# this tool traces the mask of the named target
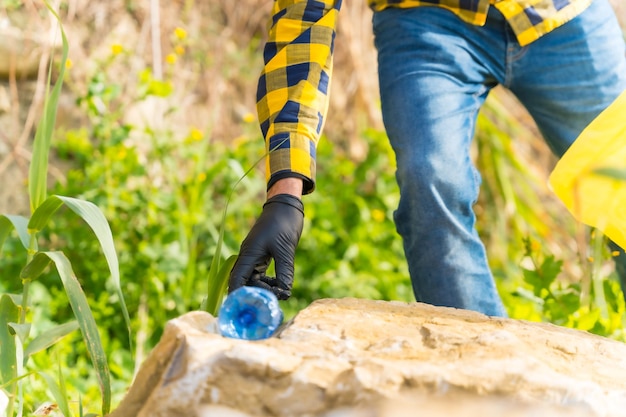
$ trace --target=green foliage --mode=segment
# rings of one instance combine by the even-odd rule
[[[77,101],[89,119],[88,127],[65,132],[55,144],[60,156],[73,163],[66,180],[55,185],[55,192],[80,196],[97,204],[109,219],[119,254],[120,276],[124,278],[124,295],[131,311],[137,311],[132,324],[137,339],[135,356],[140,359],[158,341],[167,320],[194,309],[204,308],[215,314],[225,291],[226,278],[235,259],[234,254],[251,220],[256,217],[257,204],[240,205],[241,200],[255,202],[262,198],[265,186],[255,164],[264,156],[263,143],[257,136],[239,138],[236,150],[208,140],[210,132],[207,128],[175,126],[176,109],[172,95],[180,93],[173,89],[171,79],[155,80],[149,70],[141,70],[131,83],[123,84],[109,78],[106,71],[108,65],[124,65],[125,55],[115,50],[87,81],[87,87]],[[105,268],[97,246],[87,238],[85,230],[74,227],[70,219],[58,218],[45,236],[49,244],[60,243],[69,257],[80,255],[92,261],[75,265],[76,274],[84,278],[93,294],[106,294],[111,283],[103,272]],[[96,320],[108,333],[105,349],[122,357],[121,366],[111,368],[112,376],[122,381],[132,380],[133,360],[123,338],[123,324],[118,315],[111,311],[109,298],[90,299]],[[163,123],[126,123],[123,114],[143,107],[160,108]],[[53,295],[49,316],[56,321],[67,320],[67,310],[55,302]],[[225,218],[229,196],[236,185],[236,204],[231,205]],[[58,291],[58,283],[46,282],[52,295]],[[246,122],[250,130],[258,130],[251,120]],[[252,167],[247,173],[242,166]]]
[[[542,320],[559,325],[587,331],[620,340],[625,340],[624,327],[626,323],[626,309],[619,282],[612,277],[601,276],[599,270],[592,274],[593,285],[586,285],[585,283],[571,282],[558,278],[562,271],[563,262],[558,260],[551,254],[542,254],[539,245],[529,239],[525,239],[525,258],[530,261],[530,265],[523,268],[523,283],[516,292],[518,296],[532,301],[539,312]],[[601,236],[594,239],[601,244],[595,249],[604,252],[605,240]],[[608,255],[596,252],[596,257],[591,257],[590,262],[595,263],[596,259],[607,259]]]
[[[104,252],[108,265],[107,271],[113,276],[112,285],[118,294],[121,308],[130,331],[130,321],[121,290],[115,250],[108,223],[96,206],[87,201],[56,195],[47,197],[47,176],[48,158],[68,51],[68,43],[64,32],[61,26],[63,44],[60,70],[52,92],[46,92],[42,117],[36,130],[29,176],[29,195],[31,203],[31,219],[15,215],[0,215],[0,251],[13,230],[16,230],[26,255],[26,264],[18,274],[3,271],[11,282],[21,282],[22,288],[19,294],[0,294],[0,310],[2,314],[0,322],[0,386],[8,398],[8,404],[1,410],[3,415],[10,417],[23,415],[26,399],[22,381],[33,373],[27,370],[31,356],[52,346],[79,327],[83,340],[99,381],[102,403],[101,410],[104,415],[110,411],[111,395],[110,376],[106,357],[95,321],[86,297],[66,255],[60,251],[39,251],[38,236],[48,225],[56,211],[65,204],[88,224],[97,237],[96,242]],[[51,327],[32,338],[30,330],[37,325],[32,319],[30,293],[31,284],[40,278],[51,262],[55,265],[76,320]],[[47,383],[48,388],[56,398],[59,407],[66,417],[70,414],[65,386],[60,372],[58,385],[46,372],[37,372]],[[50,12],[59,20],[55,11],[46,3]],[[52,65],[48,74],[48,85],[52,77]]]
[[[249,132],[229,145],[211,140],[211,124],[199,127],[178,125],[176,101],[185,92],[177,91],[175,58],[160,80],[148,69],[142,68],[122,80],[111,76],[111,67],[134,68],[122,47],[115,44],[110,56],[95,65],[83,88],[75,88],[77,103],[88,122],[80,129],[58,132],[52,145],[58,156],[70,163],[66,179],[55,184],[49,198],[44,182],[54,114],[48,106],[39,133],[30,185],[34,203],[31,218],[12,215],[0,216],[0,245],[3,276],[17,278],[0,282],[0,357],[13,359],[0,365],[0,387],[28,407],[52,396],[66,416],[78,397],[78,415],[84,415],[83,398],[88,409],[102,395],[103,411],[120,400],[133,377],[135,366],[158,341],[167,320],[199,307],[213,313],[217,312],[237,249],[259,213],[265,190],[264,178],[256,164],[266,151],[254,120],[241,121]],[[497,101],[490,101],[477,126],[477,165],[484,177],[476,227],[487,245],[491,266],[511,317],[552,322],[623,340],[625,309],[618,282],[605,274],[601,262],[609,258],[596,244],[593,265],[585,265],[590,280],[578,284],[562,275],[571,259],[562,259],[544,245],[555,228],[537,190],[538,180],[516,151],[511,140],[518,125]],[[318,148],[317,192],[305,198],[305,228],[296,256],[296,279],[291,300],[280,302],[288,318],[317,298],[344,297],[414,301],[400,236],[396,232],[392,215],[399,201],[393,152],[384,133],[371,130],[362,135],[370,149],[362,160],[356,161],[344,154],[340,144],[323,139]],[[92,226],[87,229],[72,216],[57,216],[59,207],[66,206]],[[48,357],[52,352],[64,366],[51,370]],[[147,109],[145,120],[125,115]],[[622,170],[598,173],[622,179]],[[21,379],[29,378],[29,388],[22,393]],[[50,93],[52,107],[58,93]],[[77,316],[71,309],[90,313]],[[133,315],[126,313],[124,299]]]
[[[15,381],[18,375],[17,370],[18,361],[16,360],[17,354],[16,340],[15,335],[10,327],[10,323],[17,323],[18,319],[19,310],[18,306],[21,302],[6,294],[0,295],[0,381],[3,387],[9,392],[14,392]]]
[[[250,165],[262,156],[262,143],[243,142],[237,151],[228,150],[223,144],[209,142],[204,131],[191,127],[183,131],[163,130],[121,124],[117,115],[124,107],[117,107],[114,95],[94,96],[94,91],[115,91],[120,89],[106,85],[98,89],[89,89],[90,93],[79,101],[86,106],[92,127],[90,131],[67,132],[67,137],[82,138],[64,142],[63,154],[75,161],[75,169],[69,170],[67,185],[57,184],[59,192],[82,195],[104,208],[118,242],[121,275],[129,278],[124,292],[132,309],[138,309],[142,300],[150,300],[149,328],[154,329],[150,345],[159,338],[163,323],[170,318],[199,307],[208,290],[206,286],[211,265],[221,266],[223,261],[232,255],[241,235],[232,238],[228,236],[220,248],[220,226],[226,222],[254,217],[250,207],[233,207],[227,220],[221,220],[228,194],[235,183],[244,173],[242,165]],[[82,232],[65,223],[57,223],[57,228],[66,229],[71,234],[66,242],[69,252],[93,252],[97,248],[83,245]],[[261,179],[257,176],[244,179],[237,191],[238,198],[247,196],[252,200],[263,191]],[[100,289],[106,285],[98,269],[88,264],[82,272]],[[154,97],[141,95],[130,103],[136,105]],[[91,83],[105,84],[103,74],[97,74]],[[99,111],[89,103],[98,102],[104,104]],[[223,259],[214,257],[213,253],[223,253]],[[154,306],[152,300],[160,300],[161,306]],[[176,109],[168,109],[167,113],[174,115]],[[248,210],[242,217],[241,210]]]
[[[548,249],[557,247],[558,235],[575,236],[576,224],[571,217],[553,209],[541,179],[531,169],[531,165],[521,156],[512,139],[519,140],[526,133],[498,100],[491,99],[479,117],[476,138],[478,154],[477,166],[483,177],[481,197],[477,205],[477,228],[487,247],[490,264],[508,313],[513,318],[549,322],[623,340],[626,317],[624,301],[618,280],[604,271],[613,269],[610,254],[603,238],[599,234],[593,239],[593,256],[581,264],[580,255],[574,251],[561,251],[562,260]],[[618,179],[619,169],[597,172]],[[583,280],[577,280],[571,276],[572,269],[580,269]]]

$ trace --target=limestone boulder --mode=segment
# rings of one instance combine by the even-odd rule
[[[246,341],[224,338],[215,332],[215,319],[206,313],[192,312],[169,322],[161,340],[143,364],[125,399],[111,417],[227,416],[399,417],[412,415],[441,416],[591,416],[614,417],[626,415],[626,345],[587,333],[545,324],[490,317],[472,312],[421,304],[349,299],[325,299],[316,301],[286,324],[278,336],[262,341]]]

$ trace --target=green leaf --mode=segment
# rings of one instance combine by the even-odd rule
[[[23,415],[24,400],[22,402],[23,396],[23,385],[22,376],[24,375],[23,360],[23,345],[19,337],[15,339],[16,347],[16,362],[18,379],[17,380],[17,393],[16,395],[18,399],[17,414],[19,416]]]
[[[603,283],[604,288],[604,292],[606,299],[607,304],[613,312],[619,313],[623,310],[620,307],[624,302],[622,294],[622,291],[620,287],[620,283],[614,280],[606,279]]]
[[[10,323],[9,324],[9,328],[13,330],[13,334],[17,335],[20,341],[21,341],[23,345],[25,341],[30,333],[31,325],[30,323],[25,323],[21,324],[13,322],[12,322]]]
[[[553,298],[547,299],[544,308],[544,312],[551,322],[553,323],[562,325],[566,323],[570,315],[576,312],[580,306],[580,295],[574,291],[569,291],[559,294]]]
[[[62,38],[62,58],[60,62],[57,80],[51,92],[47,87],[42,116],[35,133],[31,162],[29,168],[29,192],[31,212],[34,212],[46,199],[48,164],[48,159],[51,140],[54,128],[59,98],[61,92],[65,71],[69,48],[67,38],[60,21],[59,17],[49,4],[45,5],[59,22]],[[52,71],[52,64],[49,68],[47,86],[51,85]]]
[[[53,196],[48,198],[44,201],[38,205],[38,207],[34,210],[30,219],[28,223],[28,229],[32,230],[35,234],[36,233],[40,232],[47,224],[51,218],[54,213],[63,205],[63,201]]]
[[[523,269],[523,276],[525,282],[532,286],[534,295],[537,297],[539,297],[541,293],[541,290],[544,286],[540,275],[536,271],[527,269]]]
[[[76,277],[75,276],[68,258],[61,252],[43,252],[54,262],[58,271],[69,299],[70,304],[80,327],[86,346],[95,369],[99,382],[102,395],[102,411],[105,416],[110,410],[111,397],[110,374],[106,356],[104,352],[96,323],[84,293]]]
[[[130,318],[121,287],[121,282],[119,270],[119,263],[115,249],[112,233],[109,224],[101,210],[94,204],[88,201],[62,196],[55,196],[63,201],[70,209],[84,220],[91,228],[97,237],[110,270],[112,282],[119,299],[119,301],[126,324],[130,343],[132,340]]]
[[[53,395],[56,401],[56,403],[64,417],[70,417],[71,415],[68,402],[66,393],[63,384],[58,384],[51,376],[44,372],[40,371],[38,374],[45,379],[49,389]]]
[[[0,252],[4,244],[10,233],[13,228],[17,231],[21,242],[24,248],[28,250],[29,249],[30,237],[28,229],[28,221],[25,217],[14,215],[0,215]]]
[[[85,221],[94,232],[99,242],[110,270],[112,282],[119,299],[122,311],[126,324],[130,342],[131,339],[131,331],[130,318],[121,287],[119,268],[119,263],[115,249],[112,233],[109,224],[101,210],[94,204],[88,201],[64,196],[54,195],[47,198],[35,211],[30,219],[29,226],[31,230],[39,231],[45,226],[53,214],[64,204]]]
[[[37,253],[29,263],[24,267],[20,273],[20,278],[24,280],[33,280],[39,277],[46,268],[50,263],[50,258],[42,253]]]
[[[544,260],[540,268],[541,273],[544,283],[545,288],[549,288],[556,278],[561,271],[563,262],[560,260],[556,260],[554,255],[548,255]]]
[[[24,352],[24,365],[29,358],[28,357],[46,349],[55,344],[60,340],[80,327],[77,321],[71,321],[69,322],[55,326],[40,334],[29,343]]]
[[[1,254],[4,243],[10,234],[13,227],[13,226],[9,219],[4,215],[0,215],[0,252]]]
[[[0,298],[0,385],[6,384],[15,379],[17,375],[16,340],[14,335],[10,330],[9,323],[18,321],[19,307],[14,303],[12,298],[4,293]],[[8,389],[9,393],[13,390]]]
[[[22,304],[23,296],[22,294],[14,294],[8,293],[3,295],[10,297],[13,301],[13,302],[16,306],[20,306]]]
[[[219,271],[221,271],[220,261],[224,234],[225,216],[227,208],[226,206],[222,217],[222,221],[220,225],[219,234],[214,255],[208,271],[208,286],[207,301],[206,305],[207,309],[206,311],[216,316],[216,312],[217,300],[220,296],[217,292],[222,285],[219,276]]]
[[[209,282],[209,287],[208,296],[206,299],[204,307],[206,311],[216,317],[224,295],[226,293],[229,274],[237,258],[237,255],[232,255],[222,264],[218,272],[214,273],[211,280]]]

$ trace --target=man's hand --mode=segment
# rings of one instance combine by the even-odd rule
[[[304,212],[303,204],[298,195],[302,189],[302,180],[289,178],[278,182],[269,190],[268,197],[261,214],[243,242],[240,251],[238,258],[230,274],[228,293],[246,285],[261,287],[272,291],[281,301],[290,297],[294,278],[294,268],[295,252],[302,232]],[[265,274],[272,257],[275,262],[276,278],[268,277]]]

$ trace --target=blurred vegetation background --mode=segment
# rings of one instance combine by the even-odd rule
[[[87,199],[100,207],[110,222],[120,262],[122,284],[133,324],[132,349],[97,242],[70,216],[59,218],[45,237],[50,247],[66,252],[88,297],[108,353],[114,385],[114,403],[121,399],[138,366],[158,341],[167,320],[199,307],[207,288],[206,275],[215,250],[222,214],[233,185],[263,155],[264,145],[256,122],[255,93],[271,0],[218,0],[204,1],[112,0],[104,2],[65,0],[56,2],[70,44],[68,70],[60,105],[50,170],[50,192]],[[395,180],[395,161],[381,124],[370,11],[365,1],[345,3],[339,22],[329,117],[318,152],[318,189],[305,199],[305,230],[297,253],[294,297],[282,304],[288,318],[319,297],[360,297],[414,302],[401,244],[391,218],[399,198]],[[594,251],[588,229],[575,222],[547,187],[547,177],[555,162],[527,113],[506,90],[496,88],[479,118],[473,157],[483,176],[482,196],[476,207],[479,231],[485,242],[497,283],[511,317],[553,323],[589,331],[624,341],[625,306],[609,253]],[[34,124],[40,115],[48,59],[56,59],[59,40],[55,24],[39,1],[0,0],[0,141],[0,213],[25,214],[28,210],[26,183]],[[71,395],[95,409],[99,392],[78,333],[33,358],[33,367],[48,369],[51,355],[64,364],[63,372]],[[259,213],[265,190],[263,164],[259,164],[236,188],[225,221],[224,259],[235,252]],[[60,280],[50,276],[32,284],[34,334],[72,317]],[[11,238],[0,255],[0,293],[20,291],[19,271],[24,262],[16,237]],[[48,387],[33,380],[26,398],[34,409],[50,398]],[[623,1],[613,2],[620,18],[626,18]],[[592,266],[599,256],[603,261],[599,269]]]

